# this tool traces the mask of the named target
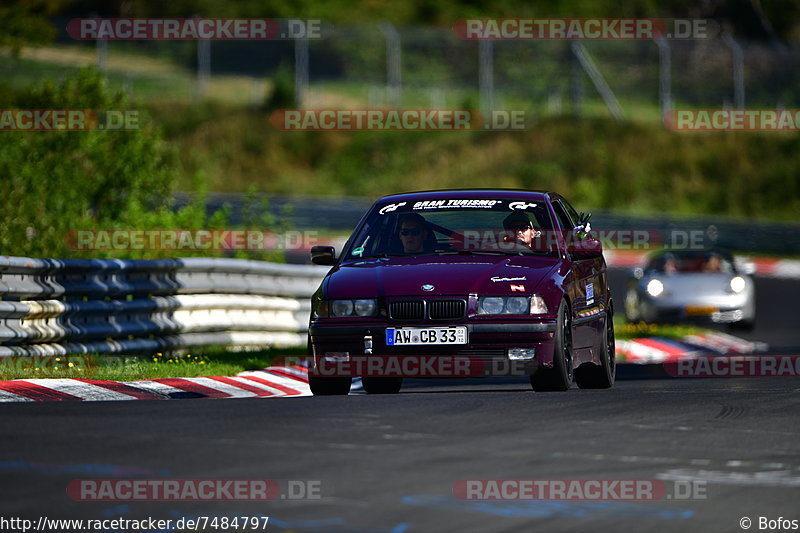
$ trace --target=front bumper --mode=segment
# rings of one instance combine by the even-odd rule
[[[697,300],[665,300],[649,297],[642,301],[642,314],[645,319],[652,322],[687,322],[701,324],[709,324],[716,323],[720,324],[733,323],[753,318],[749,314],[746,298],[735,295]]]
[[[335,324],[312,323],[309,331],[315,365],[322,367],[326,360],[357,360],[360,364],[364,359],[379,358],[388,366],[397,365],[395,359],[402,361],[405,370],[418,368],[406,365],[406,359],[417,359],[429,362],[433,358],[445,368],[447,359],[456,359],[461,366],[468,360],[470,370],[468,374],[451,375],[451,370],[443,370],[442,375],[415,375],[416,370],[403,377],[468,377],[478,375],[532,375],[539,366],[553,367],[553,345],[557,322],[553,320],[536,322],[488,322],[452,324],[407,323],[399,324],[391,323],[349,324],[340,322]],[[444,326],[466,326],[468,343],[456,345],[387,346],[385,342],[385,329],[391,327],[414,327],[435,328]],[[509,356],[509,349],[524,349],[528,355],[522,358]],[[349,372],[354,372],[352,364]]]

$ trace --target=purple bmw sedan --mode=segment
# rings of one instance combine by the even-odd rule
[[[338,257],[332,246],[312,247],[312,263],[333,266],[313,296],[309,330],[309,348],[313,362],[308,375],[314,395],[348,394],[352,377],[360,377],[367,393],[399,393],[404,377],[463,377],[479,375],[528,375],[534,391],[564,391],[575,381],[582,388],[611,388],[615,379],[613,307],[601,245],[591,235],[587,216],[579,215],[565,199],[554,192],[495,189],[470,189],[402,193],[381,198],[366,212]]]

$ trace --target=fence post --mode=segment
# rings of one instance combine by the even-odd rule
[[[671,48],[668,41],[662,37],[655,40],[657,46],[659,51],[659,99],[662,122],[666,120],[667,114],[672,110],[671,87]]]
[[[107,39],[96,39],[96,62],[98,70],[99,70],[105,74],[106,72],[107,46]],[[91,18],[98,18],[99,16],[96,12],[92,12],[90,15]]]
[[[488,116],[494,109],[494,91],[493,68],[493,41],[489,39],[481,39],[479,42],[479,82],[480,104],[481,111]]]
[[[570,72],[570,110],[573,117],[581,117],[583,110],[584,89],[583,74],[577,55],[573,53],[570,45],[569,62],[571,67]]]
[[[210,39],[197,39],[197,69],[196,92],[196,99],[202,99],[205,97],[208,83],[210,78],[210,72],[211,68],[210,63]],[[200,18],[196,16],[195,18]]]
[[[580,65],[590,78],[612,116],[616,120],[621,120],[625,117],[622,109],[615,95],[605,80],[591,57],[586,49],[580,41],[574,41],[571,46],[572,50]]]
[[[733,66],[732,66],[734,97],[734,109],[744,109],[745,103],[744,61],[743,51],[740,45],[736,42],[731,34],[725,33],[722,38],[726,45],[731,49]]]
[[[309,80],[309,45],[307,36],[295,38],[295,103],[298,108],[303,108],[305,101]]]
[[[401,41],[399,33],[394,26],[389,23],[385,22],[379,25],[379,29],[383,34],[386,41],[386,63],[387,73],[386,77],[388,101],[390,107],[395,108],[399,107],[400,101],[402,74],[401,60],[402,56]]]

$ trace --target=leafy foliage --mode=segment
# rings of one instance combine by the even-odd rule
[[[0,196],[4,201],[4,208],[0,213],[0,249],[3,254],[40,257],[87,257],[146,258],[186,255],[223,255],[223,251],[205,250],[201,252],[166,250],[116,250],[81,252],[70,249],[72,230],[215,229],[227,228],[230,214],[227,208],[208,214],[202,176],[197,173],[191,178],[196,195],[190,204],[179,209],[173,209],[173,190],[180,171],[177,155],[163,140],[161,132],[147,123],[147,117],[139,117],[140,129],[121,131],[104,130],[35,132],[4,132],[0,150]],[[108,92],[103,76],[92,70],[81,70],[58,84],[48,81],[20,94],[5,93],[6,101],[0,102],[0,108],[123,110],[129,108],[125,96]],[[280,260],[282,253],[241,252],[242,256]],[[270,221],[262,218],[258,229],[271,230]]]

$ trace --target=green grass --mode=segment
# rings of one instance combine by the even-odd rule
[[[268,367],[276,358],[287,357],[300,357],[306,355],[306,347],[277,348],[248,352],[232,352],[219,347],[196,348],[185,354],[154,354],[150,356],[72,356],[25,358],[8,358],[0,362],[0,379],[6,380],[17,379],[50,378],[79,378],[121,381],[150,380],[148,379],[212,376],[232,376],[247,370],[256,370]]]
[[[793,221],[800,210],[800,182],[797,177],[800,136],[796,133],[729,133],[691,134],[668,131],[661,124],[655,97],[650,101],[619,97],[627,120],[614,122],[592,88],[587,87],[581,121],[570,117],[569,101],[562,95],[561,109],[548,108],[547,99],[498,89],[499,108],[531,111],[532,125],[524,131],[425,132],[286,132],[277,130],[270,124],[268,111],[251,107],[253,83],[261,83],[267,93],[267,80],[212,76],[207,101],[194,101],[192,71],[167,59],[126,54],[109,54],[108,75],[113,87],[121,87],[128,75],[136,106],[145,109],[148,121],[162,128],[168,144],[180,155],[178,190],[193,190],[202,185],[211,191],[242,192],[253,186],[264,193],[376,196],[410,190],[473,187],[500,187],[556,190],[581,207],[641,214],[664,212],[691,214],[701,213]],[[93,49],[85,47],[46,48],[22,56],[17,68],[0,68],[8,84],[24,83],[93,61]],[[327,107],[365,108],[369,103],[369,87],[359,83],[326,81],[312,84],[313,100]],[[475,90],[456,89],[441,92],[444,107],[476,107],[477,97]],[[430,89],[407,87],[401,105],[422,108],[432,105]],[[163,87],[164,79],[175,79],[171,87]],[[0,57],[0,65],[18,60]]]
[[[615,314],[614,319],[615,337],[619,340],[628,340],[640,338],[657,337],[679,340],[687,336],[692,335],[710,332],[710,330],[691,325],[681,324],[660,324],[630,323],[620,316]]]

